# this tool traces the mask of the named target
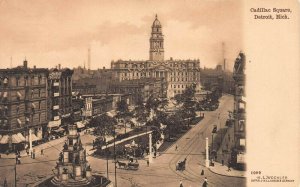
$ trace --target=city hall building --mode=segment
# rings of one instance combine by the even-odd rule
[[[158,78],[167,83],[166,88],[166,96],[169,98],[173,97],[177,94],[181,94],[187,87],[193,84],[196,84],[196,92],[200,93],[200,60],[173,60],[171,57],[168,61],[164,59],[164,36],[162,32],[162,26],[156,15],[156,17],[152,25],[150,41],[149,60],[144,61],[120,60],[111,62],[111,69],[113,69],[115,73],[115,78],[121,81],[148,78]]]

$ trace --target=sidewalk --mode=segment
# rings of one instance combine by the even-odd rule
[[[33,149],[35,149],[36,156],[41,154],[41,149],[43,149],[45,153],[46,152],[48,148],[49,149],[58,145],[61,143],[63,143],[67,138],[67,136],[63,136],[63,137],[40,144],[33,147]],[[14,153],[7,154],[1,154],[1,159],[15,159],[16,157],[15,153]],[[26,150],[21,150],[20,153],[21,157],[27,157],[27,155]],[[82,136],[86,135],[83,133],[86,131],[83,131],[79,133]]]
[[[239,177],[241,178],[246,177],[246,171],[241,171],[230,168],[231,170],[232,171],[228,171],[228,167],[226,165],[222,166],[223,165],[217,162],[214,162],[214,166],[210,166],[208,169],[212,172],[219,175],[231,177]]]

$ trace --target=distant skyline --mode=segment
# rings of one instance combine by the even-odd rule
[[[201,67],[213,67],[223,63],[222,41],[225,45],[225,57],[227,61],[227,69],[231,70],[235,59],[242,48],[242,5],[240,1],[230,0],[191,0],[187,1],[157,0],[130,0],[126,1],[118,0],[93,0],[87,1],[71,0],[43,0],[39,1],[29,0],[0,0],[0,68],[10,68],[11,56],[13,67],[21,65],[26,56],[30,67],[36,66],[50,68],[54,67],[58,64],[70,68],[87,65],[88,57],[88,48],[91,48],[91,69],[110,68],[110,63],[119,59],[128,60],[149,60],[149,39],[152,25],[156,13],[161,23],[165,41],[165,59],[200,59]]]

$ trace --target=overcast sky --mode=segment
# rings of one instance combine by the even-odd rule
[[[165,41],[165,59],[172,57],[176,59],[200,59],[202,67],[212,67],[222,62],[222,42],[225,42],[225,56],[230,64],[229,68],[232,69],[233,62],[242,48],[242,8],[240,1],[232,0],[157,0],[92,0],[88,1],[70,0],[0,0],[0,68],[10,67],[11,56],[13,66],[21,65],[26,56],[29,66],[37,65],[37,67],[53,67],[59,63],[64,67],[72,67],[82,66],[87,60],[88,47],[91,48],[91,64],[92,69],[105,67],[109,69],[111,61],[120,59],[127,60],[149,60],[149,39],[152,25],[156,13],[161,22]]]

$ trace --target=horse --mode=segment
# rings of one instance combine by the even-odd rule
[[[117,161],[119,168],[123,167],[125,170],[127,166],[127,164],[123,162],[119,162],[117,159]]]

